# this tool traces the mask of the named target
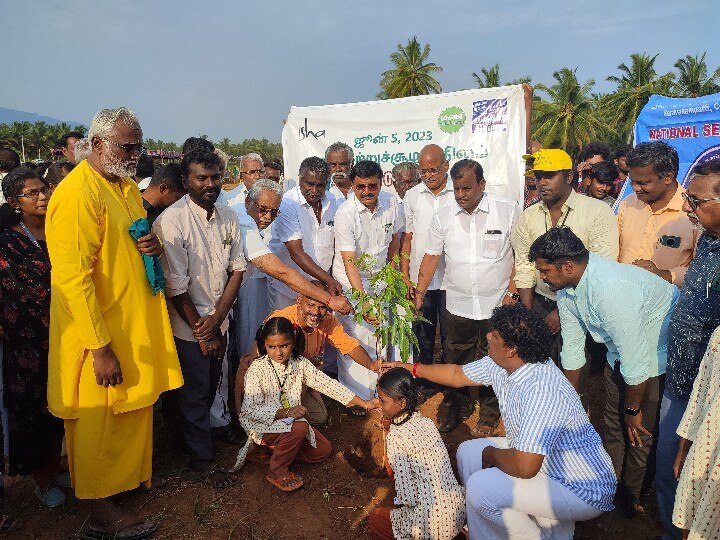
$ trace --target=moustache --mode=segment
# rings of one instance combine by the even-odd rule
[[[347,173],[343,172],[337,172],[336,174],[335,172],[332,176],[333,179],[345,179],[348,177]]]

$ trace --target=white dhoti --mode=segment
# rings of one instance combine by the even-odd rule
[[[357,363],[348,356],[337,352],[337,369],[339,382],[351,390],[360,398],[367,400],[374,398],[378,375]],[[375,359],[377,355],[376,348],[376,339],[373,333],[375,328],[364,321],[357,323],[351,315],[338,315],[337,318],[349,335],[355,338],[366,351],[371,358]]]

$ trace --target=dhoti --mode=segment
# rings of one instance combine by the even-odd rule
[[[374,397],[378,375],[357,363],[347,355],[342,355],[338,350],[337,357],[338,381],[364,400],[368,400]],[[355,337],[371,358],[376,358],[376,339],[373,333],[375,328],[363,320],[360,324],[355,321],[352,315],[336,315],[339,321],[350,336]]]
[[[136,488],[142,483],[149,487],[152,473],[153,423],[153,406],[115,415],[109,403],[108,394],[114,390],[96,384],[92,358],[88,356],[81,372],[78,397],[79,415],[77,419],[65,420],[65,427],[70,473],[75,495],[78,499],[99,499]]]

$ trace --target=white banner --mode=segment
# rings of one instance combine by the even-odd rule
[[[420,150],[426,145],[433,143],[442,147],[451,166],[460,159],[469,158],[479,162],[484,170],[488,191],[521,202],[524,198],[524,162],[521,157],[525,152],[525,110],[522,86],[518,85],[380,101],[322,106],[292,107],[283,130],[282,140],[287,190],[296,184],[297,171],[302,160],[310,156],[324,156],[325,149],[334,142],[344,142],[354,149],[355,161],[370,160],[380,163],[385,173],[384,188],[394,191],[390,170],[397,164],[404,161],[417,162]]]

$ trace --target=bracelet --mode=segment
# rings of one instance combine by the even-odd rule
[[[413,363],[412,374],[415,379],[417,377],[417,373],[418,363]]]

